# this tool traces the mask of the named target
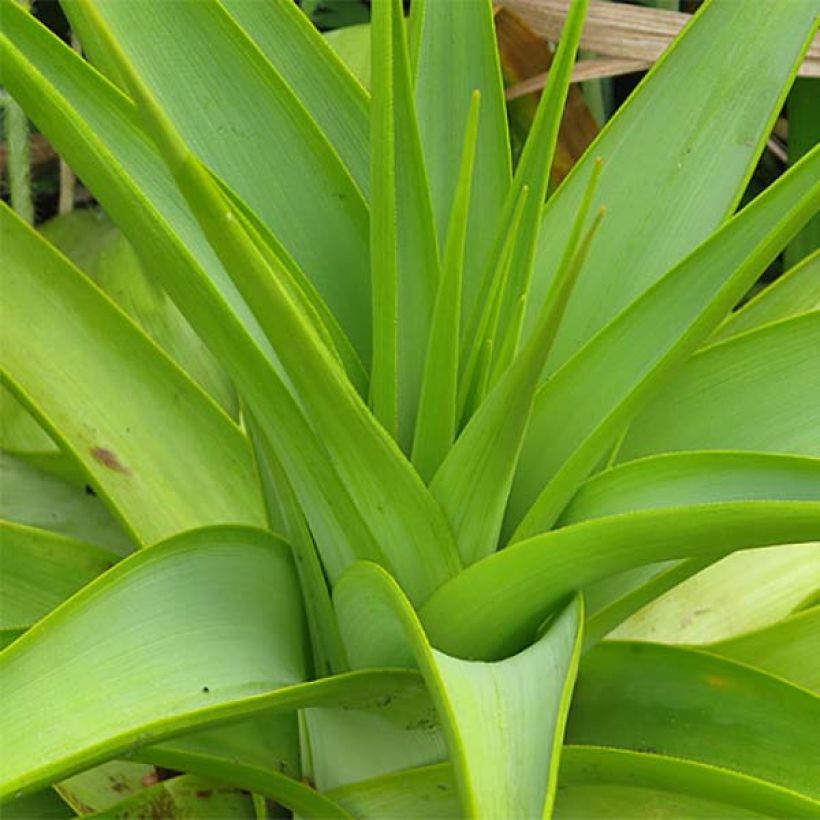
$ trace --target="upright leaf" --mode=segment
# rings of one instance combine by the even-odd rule
[[[400,0],[376,0],[371,28],[373,63],[371,121],[372,164],[371,231],[371,275],[373,294],[374,351],[370,401],[378,418],[407,452],[411,447],[422,382],[430,326],[439,277],[439,266],[436,232],[413,100],[403,12]]]
[[[816,182],[820,161],[820,148],[797,165],[620,314],[541,388],[537,397],[512,489],[504,530],[516,539],[548,529],[587,474],[597,465],[638,406],[672,368],[682,363],[717,325],[791,237],[820,204],[820,186]],[[733,448],[730,440],[713,445],[719,449]]]
[[[419,0],[411,5],[411,33],[415,79],[415,98],[424,155],[429,175],[432,202],[439,238],[446,235],[458,185],[458,171],[463,139],[460,124],[467,121],[471,94],[477,89],[482,100],[478,126],[474,179],[469,199],[467,235],[464,266],[462,312],[468,316],[476,298],[497,224],[510,184],[510,150],[502,81],[496,45],[491,3],[487,0],[469,3]]]
[[[477,140],[480,96],[474,91],[466,128],[459,176],[448,227],[441,276],[438,286],[428,342],[412,455],[415,467],[425,481],[429,482],[452,445],[456,433],[461,313],[465,245],[470,193],[472,187]]]
[[[708,237],[736,206],[785,98],[791,80],[811,37],[817,10],[813,0],[797,0],[785,3],[772,0],[740,4],[732,0],[707,2],[608,124],[545,208],[525,321],[525,336],[533,329],[539,308],[559,262],[561,250],[553,238],[567,234],[582,197],[591,162],[602,156],[605,167],[594,206],[605,203],[609,215],[569,305],[546,372],[554,372],[615,316]]]

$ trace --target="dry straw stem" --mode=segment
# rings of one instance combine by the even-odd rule
[[[592,0],[581,42],[582,49],[595,53],[598,57],[577,62],[573,75],[573,83],[592,79],[644,70],[656,61],[692,16],[686,13],[609,3],[602,0]],[[567,0],[503,0],[502,4],[518,13],[537,33],[554,42],[558,39],[569,4]],[[820,77],[820,34],[810,46],[798,73],[802,77]],[[510,88],[507,92],[508,99],[513,99],[543,88],[547,76],[543,74],[529,79]]]

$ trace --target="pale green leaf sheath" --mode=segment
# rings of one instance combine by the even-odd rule
[[[336,587],[334,598],[343,634],[353,666],[418,666],[428,686],[442,726],[457,784],[462,817],[530,817],[549,816],[554,799],[561,740],[580,651],[582,604],[578,597],[545,626],[544,632],[534,644],[517,655],[492,664],[451,657],[431,647],[411,606],[393,580],[377,566],[363,563],[352,567]]]

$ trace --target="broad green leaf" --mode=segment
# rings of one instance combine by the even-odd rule
[[[135,817],[182,817],[211,818],[215,820],[230,820],[237,817],[246,820],[256,820],[256,815],[251,797],[248,793],[239,791],[236,787],[190,775],[182,775],[165,780],[125,798],[112,806],[89,816],[101,820],[128,820]]]
[[[595,467],[642,401],[674,367],[679,365],[697,348],[800,226],[820,204],[820,186],[816,182],[820,167],[820,148],[785,175],[619,315],[542,387],[537,397],[512,490],[505,523],[506,533],[516,540],[549,528],[587,474]],[[697,449],[733,449],[732,441],[720,441]],[[676,419],[681,418],[682,408],[675,402]]]
[[[428,343],[412,452],[413,463],[422,478],[428,483],[449,451],[456,434],[461,314],[465,245],[470,193],[472,187],[480,108],[480,95],[475,91],[470,108],[462,152],[459,175],[447,230],[441,276],[438,284]]]
[[[186,529],[211,523],[263,524],[264,518],[249,447],[241,432],[151,341],[92,284],[5,205],[0,212],[6,270],[4,277],[3,364],[12,387],[57,439],[83,465],[93,484],[139,543],[148,544]]]
[[[15,523],[53,532],[81,541],[92,543],[121,555],[131,552],[135,547],[134,541],[128,536],[95,494],[90,484],[85,488],[43,472],[17,458],[0,451],[0,517]]]
[[[591,196],[600,165],[590,183],[590,194],[580,208],[572,233],[568,237],[560,275],[556,278],[544,304],[538,327],[528,340],[523,349],[472,417],[433,479],[430,490],[441,504],[453,527],[463,560],[469,564],[493,551],[496,547],[510,487],[544,363],[559,324],[562,313],[593,235],[600,221],[600,214],[583,237]]]
[[[541,222],[542,207],[546,196],[563,112],[566,102],[572,72],[590,0],[573,0],[568,10],[558,45],[532,126],[515,172],[498,228],[500,233],[496,240],[496,247],[500,247],[504,233],[508,230],[507,217],[512,213],[523,186],[527,186],[530,191],[519,228],[509,274],[502,297],[499,324],[502,342],[495,348],[493,367],[495,373],[502,373],[512,360],[518,347],[525,313],[530,296],[530,284]],[[563,257],[555,279],[559,282],[563,275],[566,261]],[[541,325],[542,304],[538,302],[536,327]],[[587,196],[577,210],[585,213],[589,206]],[[597,178],[600,168],[592,170],[590,176]],[[564,235],[572,236],[574,228]],[[549,292],[543,302],[549,301]]]
[[[446,234],[458,184],[458,172],[464,134],[460,125],[466,122],[472,93],[477,90],[481,97],[474,178],[470,199],[464,266],[462,312],[467,317],[478,295],[480,283],[511,179],[510,150],[502,81],[496,46],[491,4],[488,0],[469,3],[420,0],[411,5],[410,31],[414,65],[415,98],[438,235],[443,238]]]
[[[561,788],[556,806],[555,818],[652,818],[674,820],[684,817],[745,818],[814,816],[818,809],[817,803],[784,788],[722,768],[678,758],[619,749],[567,745],[564,750],[560,775]]]
[[[156,781],[156,772],[153,766],[127,761],[114,760],[100,765],[65,780],[55,786],[57,793],[81,816],[104,810],[142,791]]]
[[[773,783],[817,801],[820,796],[820,761],[816,753],[816,728],[820,715],[820,698],[759,671],[723,659],[691,650],[652,644],[604,642],[587,654],[581,666],[567,729],[567,743],[613,747],[698,761]]]
[[[618,455],[623,460],[662,451],[718,448],[800,453],[806,455],[820,455],[820,353],[820,311],[816,310],[732,338],[703,350],[689,360],[674,378],[666,383],[664,391],[645,407],[632,423]]]
[[[820,694],[820,607],[815,606],[796,613],[780,621],[740,635],[701,647],[707,651],[761,669],[795,684]]]
[[[0,36],[3,58],[0,62],[2,81],[25,106],[30,117],[89,188],[138,253],[146,271],[163,276],[160,282],[210,348],[222,356],[231,320],[238,321],[266,355],[273,356],[263,334],[215,256],[148,136],[142,131],[133,103],[94,71],[86,61],[12,1],[2,0],[4,29]],[[204,291],[221,296],[226,317],[221,323],[203,324],[201,304]]]
[[[713,335],[711,341],[716,342],[782,319],[820,308],[820,249],[807,257],[748,302],[740,309],[729,316]]]
[[[316,29],[294,3],[284,0],[269,2],[248,2],[244,0],[223,0],[222,4],[253,40],[291,88],[298,99],[325,134],[329,143],[337,152],[360,189],[367,197],[369,190],[369,102],[366,94]]]
[[[350,382],[289,294],[278,269],[272,268],[243,228],[218,186],[180,137],[114,41],[109,39],[109,45],[141,106],[145,120],[197,219],[249,304],[277,352],[312,423],[320,429],[332,463],[384,553],[384,560],[417,601],[458,570],[459,559],[444,515],[385,430],[377,424]],[[257,420],[267,423],[266,435],[273,419],[265,417],[249,395],[249,404]],[[98,19],[95,24],[107,39],[111,35]],[[300,439],[289,443],[290,450],[302,448]]]
[[[152,735],[187,719],[196,725],[197,711],[299,682],[304,676],[305,641],[297,581],[288,549],[283,543],[262,531],[229,527],[204,529],[185,534],[122,561],[36,625],[0,656],[4,705],[0,733],[16,752],[3,760],[0,793],[11,794],[52,782],[152,739]],[[105,680],[105,699],[96,696],[98,681]]]
[[[570,594],[608,576],[644,564],[676,558],[726,555],[736,550],[792,542],[820,540],[820,501],[761,501],[730,502],[619,514],[572,525],[520,542],[471,565],[429,597],[420,610],[421,619],[434,645],[443,651],[466,657],[491,659],[505,656],[529,644],[542,620]]]
[[[548,373],[556,370],[644,291],[705,240],[735,208],[784,101],[790,82],[812,35],[817,10],[815,0],[757,0],[753,3],[713,0],[705,5],[608,124],[545,208],[525,321],[525,335],[531,331],[562,252],[554,237],[566,236],[584,192],[591,162],[599,156],[606,163],[594,206],[605,204],[609,214],[570,302],[548,366]]]
[[[391,665],[404,666],[415,661],[425,679],[437,711],[453,765],[463,816],[531,817],[549,815],[554,798],[561,741],[580,650],[582,604],[578,597],[548,624],[536,642],[516,656],[494,663],[474,662],[449,656],[431,647],[411,605],[394,581],[379,567],[362,563],[351,568],[335,587],[334,598],[341,629],[353,666]]]
[[[785,617],[809,594],[820,587],[820,543],[786,545],[732,555],[701,571],[661,595],[618,627],[611,635],[623,639],[648,640],[666,643],[704,643],[719,640],[764,626]],[[814,498],[820,498],[820,484],[816,483],[813,489]]]
[[[563,749],[554,817],[584,819],[594,817],[645,818],[649,816],[677,820],[681,817],[702,817],[741,818],[814,816],[816,803],[788,790],[727,770],[692,761],[609,748],[567,745]],[[458,816],[459,810],[451,765],[447,763],[403,771],[334,789],[328,794],[359,818],[416,818],[420,817],[451,818]]]
[[[820,459],[771,453],[704,451],[664,453],[625,463],[600,473],[584,483],[556,522],[559,527],[600,517],[641,510],[669,508],[698,504],[772,499],[789,500],[820,500]]]
[[[0,521],[0,598],[2,605],[0,612],[0,628],[6,629],[27,627],[47,614],[64,600],[117,562],[119,555],[94,546],[46,531]]]
[[[77,33],[86,44],[92,60],[105,49],[107,61],[115,59],[98,27],[100,21],[132,62],[157,100],[199,155],[266,222],[313,281],[346,330],[364,362],[369,362],[369,286],[362,260],[367,258],[367,209],[358,188],[314,120],[278,72],[221,3],[111,3],[92,0],[67,0],[64,6]],[[183,75],[176,55],[182,50],[187,56]]]
[[[40,232],[95,283],[205,391],[233,417],[237,415],[237,402],[230,380],[155,279],[147,275],[127,240],[105,214],[97,210],[83,209],[61,215],[40,226]]]
[[[371,378],[371,402],[375,415],[408,453],[412,444],[434,303],[440,277],[437,239],[427,177],[413,101],[403,13],[400,0],[376,0],[371,27],[373,70],[371,136],[372,185],[370,246],[373,329],[373,364]]]
[[[729,501],[777,499],[816,500],[820,497],[820,461],[813,459],[767,453],[721,452],[667,453],[626,463],[597,475],[583,485],[560,517],[558,527],[603,516],[640,510]],[[781,547],[741,553],[727,558],[664,597],[665,603],[649,606],[645,616],[633,618],[620,636],[665,641],[693,641],[694,630],[725,630],[740,631],[761,623],[757,618],[780,617],[817,582],[800,569],[811,554],[811,548]],[[716,556],[648,565],[606,578],[584,590],[588,613],[585,641],[588,646],[657,597],[722,556]],[[724,593],[727,588],[734,589],[730,597]]]

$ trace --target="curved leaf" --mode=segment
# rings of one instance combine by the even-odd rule
[[[643,564],[675,558],[724,555],[738,549],[820,539],[820,501],[748,501],[644,511],[601,518],[565,527],[518,543],[475,563],[438,589],[422,606],[419,614],[432,642],[441,650],[462,656],[489,659],[502,657],[525,646],[532,639],[539,624],[567,596],[606,576]]]
[[[782,620],[753,631],[703,646],[704,650],[756,667],[820,694],[820,607],[815,606],[807,610],[798,612]]]
[[[195,714],[198,710],[299,682],[304,676],[305,643],[298,585],[287,546],[261,531],[241,528],[212,528],[188,533],[125,559],[45,618],[0,655],[5,709],[0,717],[0,733],[16,751],[2,760],[0,793],[8,794],[36,788],[118,754],[132,744],[146,743],[153,733]],[[104,700],[96,696],[98,681],[106,681]]]
[[[200,525],[222,523],[262,524],[264,516],[248,443],[238,428],[135,326],[73,266],[4,205],[0,217],[6,263],[2,333],[3,364],[15,392],[33,409],[59,442],[79,460],[97,488],[138,541],[145,544]]]
[[[27,627],[47,614],[64,600],[120,560],[118,555],[95,546],[42,530],[0,521],[0,599],[3,603],[0,612],[0,628],[5,629]]]
[[[563,726],[580,650],[582,605],[578,597],[551,621],[535,643],[517,655],[492,664],[463,660],[443,654],[430,646],[413,609],[396,584],[381,568],[363,563],[350,568],[333,591],[343,637],[353,666],[404,665],[415,660],[427,683],[441,723],[455,773],[462,812],[466,816],[530,817],[549,814],[554,797]]]
[[[761,672],[702,652],[653,644],[604,642],[586,655],[581,667],[567,729],[568,743],[614,747],[693,760],[735,771],[776,784],[817,801],[820,796],[820,760],[816,753],[815,729],[820,719],[820,698]]]
[[[691,358],[676,376],[666,383],[664,391],[642,410],[632,423],[618,455],[621,461],[656,452],[698,449],[739,449],[820,455],[820,356],[811,353],[820,349],[820,311],[812,311],[732,338],[703,350]]]
[[[91,486],[81,487],[41,471],[19,459],[0,451],[0,516],[15,523],[53,532],[108,549],[122,556],[134,550],[135,545],[99,499]]]

